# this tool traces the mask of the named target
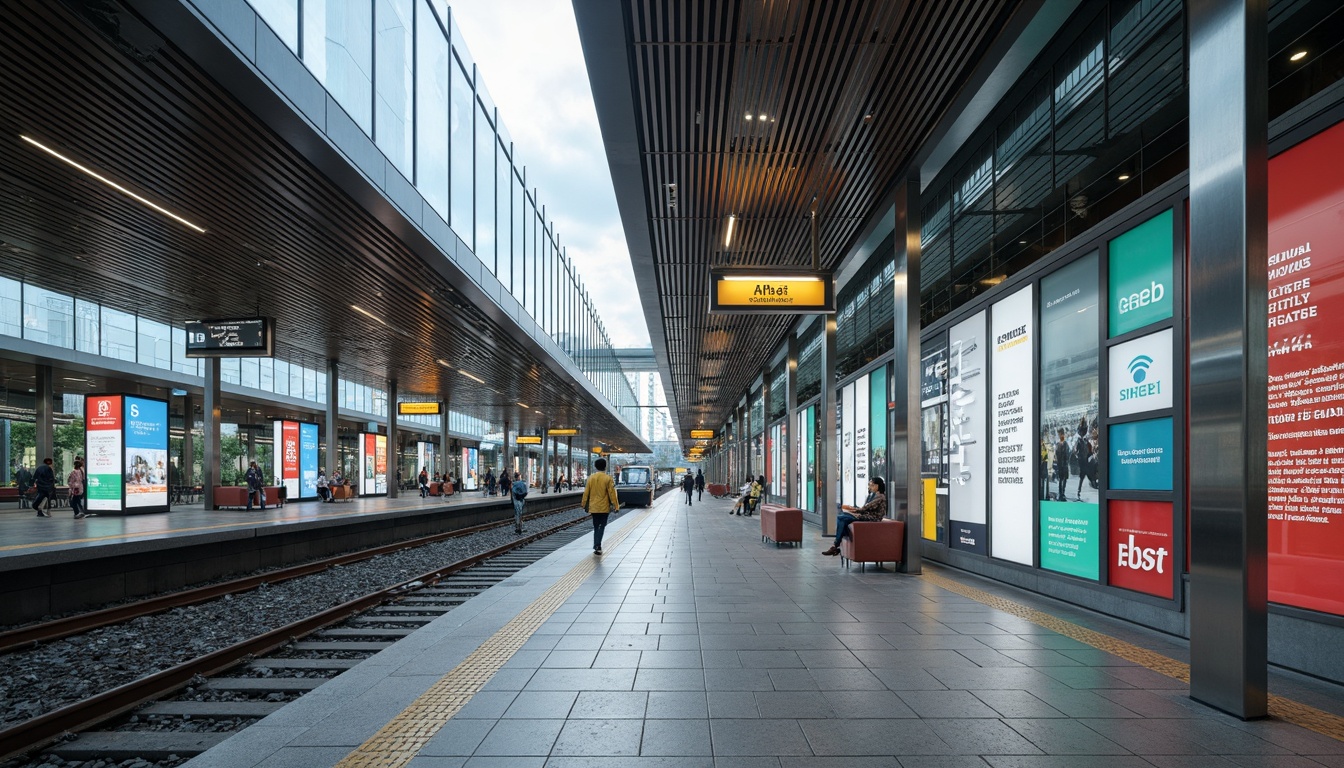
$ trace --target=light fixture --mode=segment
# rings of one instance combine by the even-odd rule
[[[757,116],[759,120],[764,121],[768,118],[766,114],[761,114]]]
[[[724,247],[726,248],[730,247],[734,231],[736,218],[735,214],[729,214],[728,219]]]
[[[814,282],[819,281],[823,278],[812,274],[785,275],[753,274],[749,276],[737,275],[723,275],[721,279],[727,281],[764,282],[805,281]]]
[[[382,325],[387,326],[386,322],[381,318],[374,314],[356,305],[350,305],[351,309]]]
[[[1025,245],[1029,242],[1026,240],[1019,240],[1019,244],[1024,245]]]
[[[749,113],[744,116],[745,120],[749,121],[753,120],[753,115]]]
[[[1308,55],[1307,51],[1304,50],[1293,53],[1289,59],[1292,62],[1296,62],[1301,60]]]
[[[198,232],[204,234],[206,230],[123,186],[116,182],[40,143],[27,136],[21,135],[22,140],[109,186],[164,215],[169,217]]]
[[[1130,179],[1130,175],[1127,173],[1122,173],[1116,178],[1120,181],[1126,181]]]
[[[521,407],[525,409],[530,408],[530,406],[526,404],[521,402],[517,402],[516,404]]]
[[[483,380],[472,374],[464,370],[459,369],[459,373],[468,378],[481,384],[485,384],[484,380]]]

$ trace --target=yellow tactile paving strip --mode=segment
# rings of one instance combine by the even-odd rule
[[[958,582],[939,574],[925,570],[922,575],[923,579],[937,586],[1025,620],[1182,682],[1189,683],[1190,674],[1189,665],[1158,653],[1078,625],[1010,600]],[[1271,716],[1344,742],[1344,718],[1287,698],[1269,694],[1269,711]]]
[[[337,764],[338,768],[396,768],[407,764],[434,736],[493,676],[536,631],[577,589],[594,571],[599,561],[596,557],[586,557],[509,622],[381,729]],[[643,521],[633,520],[604,542],[604,551],[612,550],[627,538]]]

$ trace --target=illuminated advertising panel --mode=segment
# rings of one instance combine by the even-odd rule
[[[387,491],[388,473],[388,440],[386,435],[378,434],[375,440],[375,456],[374,467],[375,493],[384,495]]]
[[[1108,516],[1110,551],[1107,576],[1111,585],[1169,599],[1173,597],[1174,576],[1173,505],[1169,502],[1109,500],[1108,505]]]
[[[359,439],[361,472],[360,487],[362,494],[367,495],[385,494],[387,490],[387,436],[374,433],[360,433]]]
[[[883,366],[870,373],[868,378],[869,386],[869,403],[868,464],[868,478],[882,477],[890,483],[887,466],[887,415],[888,409],[887,368]]]
[[[1029,565],[1033,564],[1033,473],[1038,447],[1034,434],[1035,415],[1033,402],[1034,372],[1032,363],[1034,336],[1034,290],[1028,285],[995,304],[991,313],[990,354],[993,374],[992,389],[993,451],[989,452],[991,463],[991,493],[992,515],[990,520],[991,554],[995,557]]]
[[[465,490],[474,490],[478,489],[478,458],[479,456],[477,448],[462,448],[462,479]]]
[[[853,423],[854,448],[852,456],[853,478],[851,486],[855,505],[860,506],[866,503],[871,458],[869,454],[870,448],[870,423],[869,380],[867,376],[862,376],[850,386],[853,397],[853,408],[846,410]]]
[[[1344,124],[1335,125],[1269,160],[1268,307],[1268,559],[1268,597],[1273,602],[1344,616],[1344,493],[1340,480],[1344,473],[1344,335],[1338,331],[1344,315],[1344,184],[1339,173],[1327,169],[1344,167]]]
[[[87,506],[90,511],[120,511],[122,507],[122,449],[123,421],[122,399],[120,395],[88,395],[85,401],[86,429],[85,440]]]
[[[985,368],[987,340],[986,313],[980,312],[951,329],[947,351],[948,421],[949,437],[945,463],[949,478],[949,547],[987,555],[987,446],[986,411],[988,378]]]
[[[123,425],[125,451],[123,455],[126,509],[155,510],[168,510],[168,406],[167,401],[127,395],[123,399],[124,408]]]
[[[1112,489],[1156,491],[1171,491],[1173,487],[1174,459],[1173,444],[1173,418],[1167,417],[1112,425],[1108,428],[1109,438],[1108,486]]]
[[[300,498],[317,498],[317,488],[319,433],[318,424],[300,423],[299,427],[300,441],[299,466],[300,472]]]
[[[854,458],[855,440],[855,384],[852,383],[841,390],[841,432],[840,451],[838,455],[840,466],[840,503],[844,505],[855,505],[855,462]]]
[[[300,424],[294,421],[276,420],[273,426],[273,476],[286,490],[286,498],[297,499],[300,494]]]
[[[1175,385],[1173,374],[1173,351],[1174,329],[1168,328],[1112,347],[1109,351],[1109,414],[1113,417],[1172,408]]]
[[[1108,314],[1109,336],[1114,337],[1172,317],[1174,305],[1173,258],[1173,212],[1168,210],[1110,241],[1108,265],[1109,279],[1109,307]]]
[[[432,477],[435,473],[436,449],[435,444],[431,442],[419,441],[417,445],[416,457],[417,455],[416,474],[422,469]]]
[[[831,273],[822,271],[802,271],[792,272],[776,269],[764,272],[736,268],[711,270],[710,313],[762,314],[829,314],[835,312],[834,282]]]

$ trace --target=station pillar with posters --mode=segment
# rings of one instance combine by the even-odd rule
[[[169,433],[168,404],[166,400],[126,394],[100,394],[85,396],[86,429],[85,444],[88,510],[98,514],[133,514],[169,511],[168,473]]]

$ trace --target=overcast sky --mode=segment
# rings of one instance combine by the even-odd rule
[[[568,253],[579,270],[615,347],[649,346],[649,338],[620,221],[570,0],[452,0],[451,9],[517,150],[517,160],[527,168],[528,187],[535,188]]]

